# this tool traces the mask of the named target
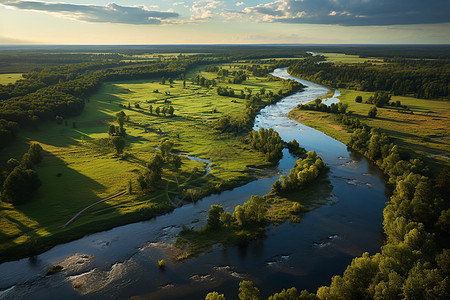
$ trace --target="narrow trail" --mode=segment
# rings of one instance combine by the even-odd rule
[[[64,228],[71,224],[74,221],[85,211],[90,208],[98,204],[113,198],[117,197],[126,193],[128,191],[124,190],[116,194],[103,199],[96,202],[86,207],[73,216],[69,221],[62,226],[62,228]]]

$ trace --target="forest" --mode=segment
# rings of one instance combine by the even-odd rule
[[[336,88],[346,88],[364,91],[386,91],[394,95],[411,95],[417,98],[430,99],[440,98],[449,100],[449,87],[450,77],[449,70],[450,68],[448,60],[430,60],[394,59],[385,59],[386,63],[380,64],[367,63],[362,65],[358,64],[354,65],[344,64],[318,63],[324,61],[324,57],[316,56],[300,61],[289,67],[289,71],[294,75],[302,76],[313,81]]]

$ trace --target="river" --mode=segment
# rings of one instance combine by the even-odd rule
[[[290,76],[284,67],[272,72],[275,76],[297,80],[307,87],[303,90],[263,109],[256,117],[254,129],[271,127],[278,131],[284,142],[295,138],[305,149],[316,151],[330,168],[329,183],[313,186],[307,190],[309,203],[317,208],[304,215],[301,223],[291,224],[287,222],[279,226],[268,226],[266,237],[250,242],[247,246],[223,248],[218,246],[209,253],[180,262],[168,261],[165,272],[157,269],[157,261],[168,256],[166,244],[172,242],[183,225],[198,228],[205,224],[207,212],[212,204],[221,204],[228,211],[248,200],[251,195],[263,195],[269,192],[272,184],[280,175],[260,179],[235,189],[206,197],[194,204],[185,205],[168,214],[145,221],[122,226],[106,231],[88,235],[78,240],[56,246],[50,250],[33,258],[4,263],[0,265],[0,299],[108,299],[112,298],[127,299],[131,297],[157,299],[203,299],[208,292],[213,290],[226,295],[227,299],[237,298],[238,284],[241,280],[252,280],[260,290],[263,297],[293,286],[312,291],[323,285],[329,285],[332,275],[341,274],[354,257],[366,252],[373,253],[379,251],[381,243],[382,210],[388,199],[382,173],[358,154],[350,152],[344,144],[316,130],[289,119],[286,114],[298,104],[309,102],[327,93],[328,89],[320,85]],[[288,174],[296,159],[285,150],[278,166],[278,174]],[[48,267],[67,260],[68,256],[75,262],[65,271],[49,276],[44,276]],[[73,252],[81,255],[71,257]]]

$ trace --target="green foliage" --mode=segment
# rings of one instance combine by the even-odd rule
[[[302,157],[306,154],[306,150],[304,148],[300,147],[299,143],[294,139],[293,140],[287,143],[287,147],[290,153],[298,157],[298,158]]]
[[[266,130],[262,127],[257,131],[252,131],[248,137],[248,141],[251,147],[257,150],[266,154],[267,160],[271,162],[275,162],[279,160],[282,156],[283,144],[281,138],[277,132],[271,128]]]
[[[372,107],[368,112],[368,117],[373,118],[375,118],[377,114],[377,111],[376,107]]]
[[[327,170],[327,168],[320,157],[313,151],[309,151],[304,159],[300,158],[297,160],[295,166],[291,170],[288,176],[282,176],[280,179],[282,182],[281,190],[296,190],[301,189],[308,184],[312,182],[322,173]],[[274,188],[278,188],[278,185]]]
[[[166,266],[166,261],[163,259],[162,259],[158,261],[158,265],[159,269],[164,270]]]
[[[323,103],[321,103],[321,99],[317,99],[311,104],[300,104],[296,107],[301,110],[308,110],[326,112],[336,114],[345,114],[347,113],[348,105],[340,102],[336,103],[333,103],[329,106]]]
[[[124,111],[120,111],[120,112],[116,114],[116,120],[119,125],[120,128],[123,128],[124,123],[129,120],[129,118],[125,113]]]
[[[238,296],[240,300],[259,300],[260,298],[260,293],[259,289],[253,286],[253,282],[251,281],[241,281],[239,284],[239,292]]]
[[[219,294],[216,292],[211,292],[206,295],[205,300],[226,300],[225,296],[223,295],[225,294]]]
[[[376,107],[383,107],[388,104],[391,99],[391,95],[390,95],[386,92],[382,92],[376,91],[378,92],[375,92],[374,96],[369,97],[369,98],[366,102],[369,104],[375,104]]]
[[[362,103],[362,99],[363,101],[362,96],[359,95],[355,98],[355,102],[358,103]]]
[[[6,166],[6,170],[5,170],[8,174],[13,171],[14,168],[20,165],[20,163],[17,159],[11,158],[7,161]]]
[[[171,161],[170,161],[172,165],[176,171],[180,171],[179,170],[182,164],[182,160],[181,160],[180,156],[176,155],[172,155]]]
[[[166,139],[165,139],[160,142],[159,149],[161,151],[161,155],[164,161],[168,162],[170,159],[172,155],[171,152],[173,148],[174,145],[170,140]]]
[[[33,164],[36,164],[40,162],[42,158],[42,148],[39,144],[35,143],[34,143],[30,145],[28,152],[29,158]]]
[[[33,193],[41,184],[37,174],[34,170],[29,169],[25,169],[18,165],[8,176],[4,182],[3,186],[3,190],[2,197],[4,201],[9,202],[13,204],[22,204],[32,199]]]
[[[116,152],[116,154],[122,154],[126,144],[125,139],[121,136],[112,136],[110,140]]]
[[[265,214],[267,210],[266,202],[264,198],[259,196],[251,196],[251,199],[246,202],[241,206],[240,205],[236,206],[234,211],[233,216],[236,219],[239,226],[245,226],[249,224],[256,223],[260,223],[264,221]]]
[[[208,227],[213,230],[221,227],[221,222],[220,218],[224,211],[223,207],[219,205],[211,205],[211,209],[209,210],[207,219]]]
[[[222,225],[222,226],[226,227],[230,227],[232,225],[233,219],[232,215],[228,212],[223,212],[220,216],[220,221]]]

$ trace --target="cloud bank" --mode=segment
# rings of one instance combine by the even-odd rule
[[[73,4],[48,2],[26,1],[0,1],[1,5],[17,9],[37,11],[55,14],[68,18],[87,22],[102,23],[140,24],[154,24],[171,23],[171,19],[178,18],[180,14],[173,12],[167,12],[151,10],[144,6],[122,6],[112,3],[107,4],[106,6]]]
[[[268,3],[246,8],[242,10],[251,19],[255,21],[262,22],[295,23],[322,24],[332,24],[348,26],[395,25],[445,23],[450,22],[450,1],[446,0],[430,0],[426,1],[420,0],[278,0]]]

